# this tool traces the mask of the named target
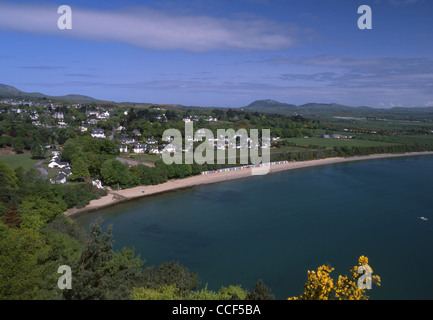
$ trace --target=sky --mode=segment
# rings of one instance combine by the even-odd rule
[[[256,100],[267,99],[298,105],[309,103],[336,103],[352,106],[368,106],[377,108],[433,106],[433,0],[208,0],[86,1],[82,0],[44,1],[0,1],[0,83],[10,85],[26,92],[41,92],[48,95],[84,94],[99,99],[120,102],[134,102],[212,107],[243,107]],[[357,13],[360,5],[368,5],[371,9],[372,29],[358,28],[358,20],[365,12]],[[63,22],[63,11],[57,13],[60,5],[68,5],[71,9],[71,29],[60,29],[57,21]]]

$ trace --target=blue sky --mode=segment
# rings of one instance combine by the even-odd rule
[[[269,99],[296,104],[315,102],[386,108],[397,106],[433,106],[433,0],[278,0],[102,1],[0,1],[0,83],[11,85],[27,92],[42,92],[49,95],[82,94],[104,100],[178,104],[198,106],[242,107],[257,99]],[[366,4],[372,8],[373,30],[360,30],[357,25],[359,6]],[[72,30],[59,30],[57,8],[64,3],[72,8]]]

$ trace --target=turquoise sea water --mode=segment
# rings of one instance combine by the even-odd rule
[[[199,274],[203,285],[208,284],[208,288],[218,290],[222,285],[239,284],[251,290],[260,277],[273,291],[278,300],[302,293],[308,270],[314,270],[322,264],[331,264],[335,269],[332,274],[335,280],[339,274],[348,274],[360,255],[367,255],[374,274],[381,276],[382,286],[368,291],[371,299],[433,299],[433,156],[416,156],[345,163],[288,171],[199,187],[138,200],[74,218],[78,223],[87,228],[98,216],[104,219],[104,229],[112,223],[115,248],[134,247],[147,261],[147,265],[158,265],[166,261],[176,260]],[[420,220],[420,216],[427,217],[428,221]]]

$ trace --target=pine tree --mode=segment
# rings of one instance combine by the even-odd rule
[[[10,228],[14,228],[18,227],[22,220],[20,217],[20,215],[16,207],[12,206],[7,209],[5,214],[3,218],[3,223]]]
[[[263,283],[262,279],[259,279],[257,283],[255,285],[252,292],[247,296],[247,300],[274,300],[275,297],[270,288],[269,288]]]
[[[112,225],[109,226],[107,232],[102,232],[101,224],[103,220],[99,219],[92,225],[86,245],[79,259],[76,263],[71,263],[72,267],[72,289],[67,289],[63,291],[64,298],[68,300],[122,300],[131,298],[132,290],[133,285],[141,280],[142,272],[141,265],[145,262],[138,257],[134,257],[133,249],[124,249],[119,252],[113,252],[112,231]]]
[[[102,220],[98,219],[91,227],[90,236],[78,262],[72,270],[72,289],[63,291],[65,299],[92,300],[109,299],[110,294],[108,277],[104,266],[113,256],[112,244],[111,239],[112,235],[111,230],[113,229],[109,225],[107,232],[103,234],[101,226]]]

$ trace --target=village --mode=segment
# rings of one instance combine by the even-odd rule
[[[176,111],[155,106],[148,108],[145,113],[138,110],[137,114],[144,116],[137,121],[136,110],[106,104],[60,103],[48,101],[31,101],[15,99],[0,100],[1,107],[0,112],[9,115],[15,119],[19,119],[37,128],[43,129],[58,135],[60,131],[70,137],[77,136],[89,136],[95,139],[108,139],[117,145],[118,151],[117,159],[130,165],[146,164],[146,160],[152,159],[148,164],[162,158],[163,151],[173,153],[178,151],[185,152],[190,152],[192,148],[200,143],[203,139],[196,136],[185,136],[185,147],[181,150],[176,150],[171,144],[172,136],[163,140],[161,134],[151,130],[145,131],[143,127],[165,127],[168,121],[182,123],[186,125],[192,125],[192,123],[207,124],[218,122],[218,118],[212,114],[194,114]],[[72,174],[72,168],[70,163],[62,159],[62,142],[55,139],[44,145],[45,151],[45,160],[38,163],[38,169],[43,173],[48,176],[52,184],[64,184]],[[220,137],[209,140],[216,149],[223,150],[234,148],[241,148],[240,141],[235,142],[227,137]],[[248,138],[247,148],[257,149],[259,145]],[[97,188],[103,188],[100,180],[96,179],[91,181]],[[204,129],[199,129],[196,133],[200,136]],[[272,137],[272,141],[278,140],[280,137]]]

